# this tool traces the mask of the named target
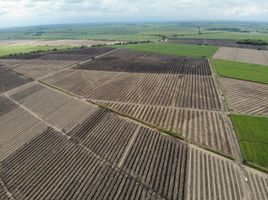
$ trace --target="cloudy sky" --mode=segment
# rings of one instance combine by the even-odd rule
[[[268,21],[268,0],[0,0],[0,27],[4,27],[39,24],[75,23],[110,22],[148,21],[173,21],[196,20],[239,20],[262,21]]]

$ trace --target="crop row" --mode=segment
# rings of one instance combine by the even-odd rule
[[[7,97],[0,95],[0,117],[5,114],[11,111],[17,107],[15,103],[8,99]]]
[[[268,86],[264,84],[261,84],[238,80],[226,78],[222,78],[221,81],[222,82],[225,94],[230,104],[230,107],[236,111],[243,114],[262,115],[268,115]]]
[[[130,116],[156,126],[161,127],[167,130],[171,130],[177,132],[181,136],[186,138],[192,141],[220,152],[230,155],[234,155],[233,153],[231,135],[231,130],[229,126],[227,116],[220,112],[214,112],[202,110],[192,110],[177,108],[168,107],[152,106],[143,105],[135,104],[126,104],[110,102],[105,102],[97,101],[97,103],[104,105],[122,113],[126,114]]]
[[[10,157],[2,163],[2,168],[1,175],[15,198],[16,199],[93,199],[161,199],[161,197],[150,190],[145,186],[130,176],[106,163],[81,147],[73,143],[65,137],[52,130],[48,130],[34,140],[14,155]]]
[[[21,146],[25,143],[32,139],[35,136],[41,133],[46,127],[46,125],[38,120],[34,117],[22,109],[23,108],[16,107],[10,111],[0,116],[0,133],[1,137],[0,146],[0,160],[2,160],[9,156]]]
[[[267,198],[267,177],[259,173],[252,174],[251,170],[241,170],[239,166],[230,160],[223,158],[163,135],[157,132],[135,124],[112,113],[99,109],[74,128],[69,134],[70,138],[49,128],[44,130],[42,134],[37,134],[32,141],[27,143],[14,153],[2,160],[0,175],[11,192],[16,199],[188,199],[252,199],[257,200],[260,196],[262,200]],[[24,115],[23,119],[38,124],[29,117]],[[1,127],[8,127],[6,120]],[[244,177],[248,178],[248,183],[244,183]]]
[[[189,170],[187,175],[188,177],[187,188],[187,200],[196,200],[194,199],[211,200],[217,199],[228,200],[230,199],[235,200],[247,199],[251,200],[268,199],[268,178],[266,174],[257,173],[251,169],[247,168],[242,169],[236,164],[230,160],[229,160],[214,156],[213,154],[203,151],[202,151],[194,147],[189,150],[188,166]]]
[[[100,109],[94,113],[82,123],[77,125],[69,134],[71,136],[75,139],[79,141],[81,144],[90,149],[99,155],[111,162],[118,163],[124,152],[132,136],[138,127],[136,124],[132,123],[120,118],[116,115],[108,112],[102,109]]]
[[[127,156],[122,168],[135,177],[143,182],[155,191],[162,195],[168,199],[184,199],[184,188],[186,177],[186,171],[187,155],[188,149],[187,145],[175,141],[146,128],[141,128],[128,155]]]
[[[71,76],[66,73],[56,76],[55,78],[51,77],[45,80],[44,81],[57,87],[62,88],[76,94],[92,100],[110,101],[143,104],[163,106],[168,106],[203,109],[218,110],[222,109],[222,103],[212,77],[206,76],[193,76],[187,75],[187,76],[167,74],[134,73],[124,73],[126,72],[117,73],[101,72],[104,74],[99,77],[95,77],[99,75],[99,73],[93,73],[93,71],[85,71],[83,76],[80,72],[73,72]],[[80,80],[76,78],[80,76]]]
[[[30,81],[30,79],[28,79],[8,69],[1,67],[0,68],[0,93],[2,93],[19,86],[24,84]]]
[[[205,75],[211,75],[210,67],[207,59],[188,58],[184,57],[166,56],[162,55],[146,54],[140,55],[141,53],[124,49],[122,49],[114,52],[101,58],[91,62],[77,66],[76,69],[89,70],[111,71],[116,72],[146,73],[159,73],[170,74]]]
[[[59,129],[65,131],[63,132],[68,132],[82,120],[86,117],[92,114],[97,108],[93,107],[86,103],[75,99],[69,96],[49,88],[39,85],[35,84],[31,84],[26,87],[20,88],[13,91],[9,94],[11,98],[17,101],[24,106],[40,116],[44,120],[49,123],[55,126]]]

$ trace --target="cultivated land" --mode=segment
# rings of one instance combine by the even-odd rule
[[[5,56],[7,56],[11,54],[23,53],[27,53],[35,51],[50,51],[54,49],[65,49],[68,47],[66,46],[43,46],[37,45],[39,46],[24,45],[12,46],[6,45],[8,46],[3,45],[3,47],[1,44],[0,49],[0,57]]]
[[[260,115],[267,116],[268,114],[268,85],[264,84],[254,83],[251,82],[232,79],[226,78],[221,78],[220,80],[222,84],[224,93],[230,110],[233,110],[237,112],[242,114],[253,115]]]
[[[23,40],[12,40],[8,39],[10,40],[0,40],[0,45],[3,46],[15,47],[20,46],[72,46],[77,47],[84,45],[89,47],[93,45],[106,44],[113,44],[114,42],[105,41],[91,40],[72,40],[68,39],[52,40],[37,40],[31,39]]]
[[[227,117],[223,111],[223,105],[210,70],[209,62],[205,59],[201,59],[151,54],[122,49],[113,52],[94,61],[84,63],[70,69],[65,70],[43,80],[45,83],[80,96],[97,103],[160,128],[164,129],[170,133],[206,147],[230,156],[235,156],[234,144],[231,139],[232,132],[229,126]],[[213,123],[213,127],[209,125],[209,121]]]
[[[268,84],[268,67],[266,66],[259,65],[253,64],[243,63],[231,61],[219,60],[213,60],[213,64],[218,75],[220,76],[238,79],[244,80],[261,83]]]
[[[183,56],[208,58],[212,57],[214,53],[218,50],[218,47],[214,46],[208,46],[188,45],[177,44],[159,43],[156,43],[152,44],[139,44],[121,45],[117,46],[121,48],[126,48],[145,52],[154,53],[158,53],[172,55],[176,55]]]
[[[264,45],[258,45],[242,44],[238,44],[238,42],[237,40],[219,39],[204,39],[196,38],[198,39],[192,38],[168,38],[167,42],[169,43],[182,44],[202,45],[220,46],[225,47],[231,47],[242,48],[255,49],[259,49],[266,50],[268,46]]]
[[[233,48],[226,47],[222,47],[214,54],[213,58],[215,59],[226,60],[241,62],[255,64],[263,65],[268,66],[268,51],[259,50],[261,51],[251,49]]]
[[[268,171],[268,160],[267,156],[268,150],[268,134],[267,136],[268,128],[268,118],[239,115],[232,115],[231,117],[238,136],[239,141],[244,155],[245,161],[249,163],[250,164],[257,164],[262,167],[266,168],[266,171]]]
[[[8,195],[16,199],[176,199],[185,200],[206,199],[210,200],[221,199],[253,200],[268,199],[268,178],[266,174],[254,170],[239,163],[236,141],[208,61],[207,59],[181,57],[139,52],[123,49],[92,48],[51,53],[34,54],[2,60],[0,67],[10,71],[27,68],[30,63],[40,61],[61,61],[72,60],[72,64],[65,67],[60,67],[36,77],[25,72],[21,77],[33,77],[36,81],[22,83],[16,88],[4,92],[0,97],[1,105],[6,105],[0,108],[0,119],[5,119],[0,129],[0,134],[4,136],[5,145],[0,147],[3,154],[0,163],[0,197],[8,200]],[[203,149],[210,149],[235,158],[237,162]],[[182,137],[184,142],[161,132],[168,128],[167,133]],[[96,106],[97,103],[117,112]],[[36,128],[29,128],[32,122]],[[12,136],[18,139],[13,143]],[[21,65],[25,61],[30,62]]]

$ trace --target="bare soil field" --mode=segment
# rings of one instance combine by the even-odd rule
[[[248,63],[263,65],[268,66],[268,51],[262,51],[249,49],[235,48],[222,47],[214,54],[213,58],[215,59],[228,60],[241,62]]]
[[[239,113],[243,114],[256,115],[263,115],[267,116],[268,114],[268,85],[239,80],[226,78],[220,78],[221,82],[223,86],[224,92],[229,104],[230,109],[232,109]]]
[[[267,46],[263,45],[259,45],[243,44],[238,44],[236,40],[220,39],[203,39],[185,38],[168,38],[167,42],[169,43],[184,44],[203,45],[207,45],[227,47],[243,48],[250,49],[257,49],[266,50],[268,49]]]
[[[146,53],[136,52],[132,50],[120,49],[106,56],[91,62],[77,66],[75,69],[108,71],[119,72],[147,73],[161,73],[168,74],[166,73],[175,74],[200,75],[211,75],[210,67],[208,62],[206,59],[190,58],[174,56],[165,56],[158,54],[150,54]]]
[[[106,102],[98,101],[98,103],[104,105],[122,113],[126,114],[130,116],[156,126],[161,127],[167,130],[171,130],[176,132],[179,136],[198,144],[200,144],[206,148],[210,148],[216,151],[219,151],[229,156],[235,155],[234,151],[231,136],[232,133],[228,124],[228,119],[226,115],[221,112],[217,112],[201,110],[195,110],[179,108],[166,107],[135,104],[127,104],[110,102]]]
[[[210,200],[221,199],[227,200],[231,199],[233,200],[250,199],[255,200],[264,199],[268,199],[268,178],[267,174],[260,173],[257,175],[255,170],[247,168],[241,169],[238,165],[231,161],[214,155],[194,147],[189,149],[187,168],[188,166],[188,171],[187,175],[188,179],[187,186],[187,195],[185,199],[189,200],[202,199]]]
[[[81,144],[90,149],[99,155],[113,163],[117,163],[118,164],[123,154],[126,149],[130,139],[137,130],[139,128],[138,125],[121,118],[114,114],[107,111],[103,109],[99,109],[90,116],[85,120],[77,125],[68,135],[69,135],[76,140]]]
[[[2,66],[0,66],[0,93],[2,93],[14,88],[16,88],[18,86],[22,85],[31,81],[33,81],[32,80],[23,76],[22,75],[8,69]]]
[[[92,114],[96,109],[96,108],[84,102],[75,99],[69,96],[52,89],[43,86],[38,84],[32,84],[16,89],[8,93],[11,98],[33,112],[37,114],[44,120],[49,123],[53,125],[64,132],[68,132],[82,120],[86,117]]]
[[[187,199],[205,199],[212,200],[243,199],[247,200],[267,199],[267,175],[257,172],[253,172],[249,169],[241,169],[239,165],[232,161],[221,157],[179,141],[144,127],[138,127],[132,122],[121,120],[114,114],[99,109],[94,117],[87,119],[70,132],[70,138],[50,128],[40,134],[1,162],[0,176],[15,199],[138,199]],[[114,137],[122,125],[129,128],[123,130],[131,130],[131,126],[137,130],[130,132],[119,143],[120,137]],[[100,137],[98,146],[92,141],[98,141],[99,129],[107,129]],[[113,155],[118,155],[117,162],[113,163]],[[82,142],[86,137],[93,142],[88,143]],[[123,147],[124,151],[110,151],[110,149],[118,150]],[[94,125],[93,120],[101,120]],[[110,136],[102,137],[106,134],[112,135]],[[249,179],[246,183],[243,178]]]
[[[43,46],[47,45],[52,46],[80,46],[85,45],[89,47],[93,45],[104,44],[113,44],[117,42],[113,41],[106,41],[88,40],[72,40],[68,39],[54,40],[34,40],[30,39],[28,40],[0,40],[0,45],[9,46],[27,45],[36,46]]]
[[[14,71],[24,75],[24,76],[29,77],[36,79],[40,79],[40,78],[56,72],[60,70],[71,66],[77,63],[108,52],[114,49],[112,48],[90,48],[86,49],[76,49],[53,52],[41,53],[23,55],[19,55],[11,56],[7,59],[0,59],[0,64],[6,68],[11,69]]]
[[[46,125],[25,111],[10,100],[4,96],[0,96],[0,112],[1,110],[0,117],[0,133],[1,137],[0,144],[0,162],[6,158],[18,149],[23,145],[29,141],[35,136],[41,134],[47,127]],[[5,108],[5,110],[2,109]]]
[[[220,110],[223,108],[221,100],[212,77],[210,76],[202,76],[188,75],[188,76],[177,74],[134,73],[118,72],[104,72],[106,71],[99,72],[90,70],[83,72],[78,71],[74,72],[73,70],[69,72],[65,71],[48,78],[42,81],[55,86],[92,100],[112,101],[117,102],[133,103],[153,105],[192,108],[215,110]],[[96,75],[99,74],[103,74],[99,78],[92,75]],[[82,77],[79,79],[74,77]]]

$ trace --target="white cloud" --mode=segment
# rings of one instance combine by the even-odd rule
[[[218,19],[237,19],[252,20],[251,16],[255,16],[255,19],[268,19],[268,0],[184,0],[115,0],[0,0],[0,27],[10,23],[17,24],[38,22],[47,23],[76,22],[83,21],[83,22],[92,20],[99,21],[109,21],[162,20],[190,20],[195,19],[202,20],[209,19],[213,20]]]
[[[245,16],[256,16],[266,14],[268,13],[268,8],[264,8],[257,6],[244,6],[242,7],[237,7],[231,8],[227,10],[226,11],[226,15]]]

